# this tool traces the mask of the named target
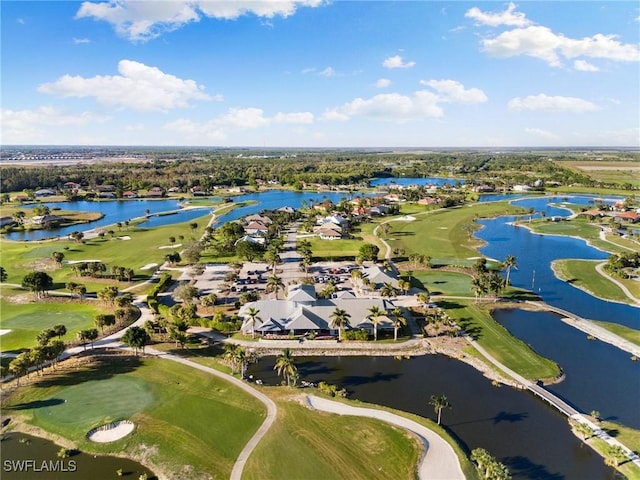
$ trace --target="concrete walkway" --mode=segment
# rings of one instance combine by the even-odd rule
[[[425,450],[418,464],[418,479],[465,480],[457,455],[451,446],[433,431],[414,421],[390,412],[371,408],[355,407],[338,402],[311,395],[307,395],[307,402],[310,408],[335,414],[356,416],[376,419],[408,430],[417,435],[423,445]]]

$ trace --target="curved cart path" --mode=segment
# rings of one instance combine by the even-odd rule
[[[263,437],[275,421],[277,414],[277,406],[270,398],[241,380],[219,371],[178,356],[151,349],[146,349],[146,353],[177,362],[216,376],[230,382],[261,401],[267,408],[267,414],[265,420],[240,453],[233,467],[230,477],[231,480],[240,480],[245,465],[250,455]]]
[[[335,414],[374,418],[408,430],[417,435],[421,441],[425,450],[418,464],[418,479],[431,479],[464,480],[464,475],[460,466],[458,458],[452,447],[436,433],[412,420],[386,411],[371,408],[355,407],[338,402],[311,395],[307,395],[307,401],[309,406],[314,409]]]

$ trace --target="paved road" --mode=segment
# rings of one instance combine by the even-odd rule
[[[425,450],[419,462],[418,469],[418,476],[421,480],[428,479],[456,480],[465,478],[457,456],[453,449],[449,444],[433,431],[414,421],[390,412],[371,408],[355,407],[338,402],[311,395],[307,395],[307,403],[311,408],[335,414],[365,417],[377,419],[408,430],[416,434],[422,443]]]

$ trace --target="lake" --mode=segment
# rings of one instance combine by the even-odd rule
[[[73,452],[68,458],[62,459],[56,456],[61,447],[48,440],[17,432],[11,432],[4,435],[0,444],[2,455],[2,474],[0,475],[3,480],[64,480],[73,479],[112,480],[118,477],[115,471],[122,469],[124,478],[136,479],[142,474],[146,473],[149,480],[156,478],[149,469],[138,463],[128,459],[101,455],[95,456],[87,453]]]

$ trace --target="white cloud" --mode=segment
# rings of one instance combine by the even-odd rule
[[[175,108],[188,107],[191,100],[211,100],[210,96],[204,92],[202,87],[192,80],[183,80],[173,75],[164,73],[160,69],[129,60],[121,60],[118,65],[120,75],[85,78],[78,76],[64,75],[54,82],[42,84],[38,87],[38,92],[80,98],[93,97],[100,103],[144,112],[159,111],[167,111]]]
[[[204,140],[207,141],[220,141],[226,139],[226,134],[215,122],[197,123],[187,119],[178,119],[163,125],[163,129],[183,135],[187,140],[200,142]]]
[[[561,139],[559,136],[548,131],[538,128],[525,128],[525,132],[533,136],[548,140],[552,140],[556,141]]]
[[[11,144],[22,143],[49,138],[48,131],[50,127],[71,127],[82,126],[93,123],[101,123],[107,121],[111,117],[97,115],[91,112],[84,112],[78,113],[66,112],[51,106],[42,106],[35,110],[20,110],[0,109],[2,138],[4,143]]]
[[[572,59],[579,57],[601,58],[616,61],[640,61],[640,49],[637,45],[620,43],[615,35],[608,35],[598,34],[580,39],[572,39],[560,34],[555,34],[549,27],[539,26],[531,26],[524,28],[519,28],[504,32],[495,37],[482,40],[483,49],[487,54],[499,57],[509,57],[525,55],[544,60],[551,66],[558,67],[562,65],[561,57]]]
[[[78,45],[81,44],[87,44],[91,43],[91,40],[87,38],[78,38],[74,37],[72,40],[74,44]]]
[[[302,112],[286,113],[278,112],[273,118],[274,123],[281,123],[304,124],[309,124],[313,123],[314,119],[314,115],[309,112]]]
[[[25,25],[26,24],[25,20],[21,18],[17,18],[16,21],[17,23],[21,25]]]
[[[326,110],[323,116],[324,120],[335,120],[344,121],[355,116],[360,116],[374,119],[401,122],[422,119],[428,117],[439,117],[443,116],[443,110],[438,104],[438,97],[430,91],[416,91],[413,96],[407,96],[396,93],[380,94],[368,99],[357,98],[339,107]]]
[[[359,116],[380,120],[404,122],[432,117],[437,118],[445,115],[440,103],[450,103],[469,104],[486,102],[487,98],[483,91],[476,88],[466,89],[462,83],[454,80],[430,80],[420,82],[436,91],[420,90],[409,96],[396,93],[380,94],[368,99],[357,98],[339,107],[325,110],[322,118],[331,121],[346,121],[352,117]]]
[[[586,61],[582,60],[575,60],[573,65],[575,70],[589,72],[596,72],[600,71],[598,67]]]
[[[319,73],[320,76],[331,77],[336,75],[336,73],[335,71],[331,66],[327,67]]]
[[[263,110],[258,108],[231,108],[226,114],[221,117],[219,123],[235,127],[244,128],[256,128],[268,125],[269,121],[266,117],[265,119]]]
[[[434,80],[424,81],[419,82],[434,89],[439,95],[440,102],[459,103],[482,103],[487,101],[487,95],[481,90],[476,88],[466,89],[462,83],[454,80]]]
[[[465,13],[465,17],[473,19],[479,24],[491,26],[495,27],[501,25],[520,27],[528,25],[531,23],[526,17],[524,13],[519,12],[515,12],[517,5],[513,3],[509,3],[505,11],[497,13],[483,12],[477,6],[470,9]]]
[[[76,19],[89,18],[108,22],[114,27],[117,33],[133,41],[145,41],[158,37],[164,33],[178,29],[191,22],[197,22],[203,17],[222,19],[235,19],[244,15],[252,14],[262,18],[287,17],[295,13],[298,7],[315,7],[321,4],[323,0],[284,0],[228,1],[186,0],[164,1],[129,0],[111,0],[107,2],[83,2],[76,14]]]
[[[382,65],[387,68],[391,69],[400,68],[412,68],[417,63],[413,61],[405,62],[403,58],[399,55],[389,57],[384,60]]]
[[[508,109],[516,111],[528,110],[535,111],[558,112],[580,113],[598,110],[596,105],[586,100],[574,97],[554,96],[549,96],[545,94],[538,94],[540,95],[529,96],[522,98],[518,97],[511,99],[508,103]]]
[[[380,78],[375,82],[375,86],[378,88],[386,88],[390,86],[391,84],[391,80],[384,78]]]

